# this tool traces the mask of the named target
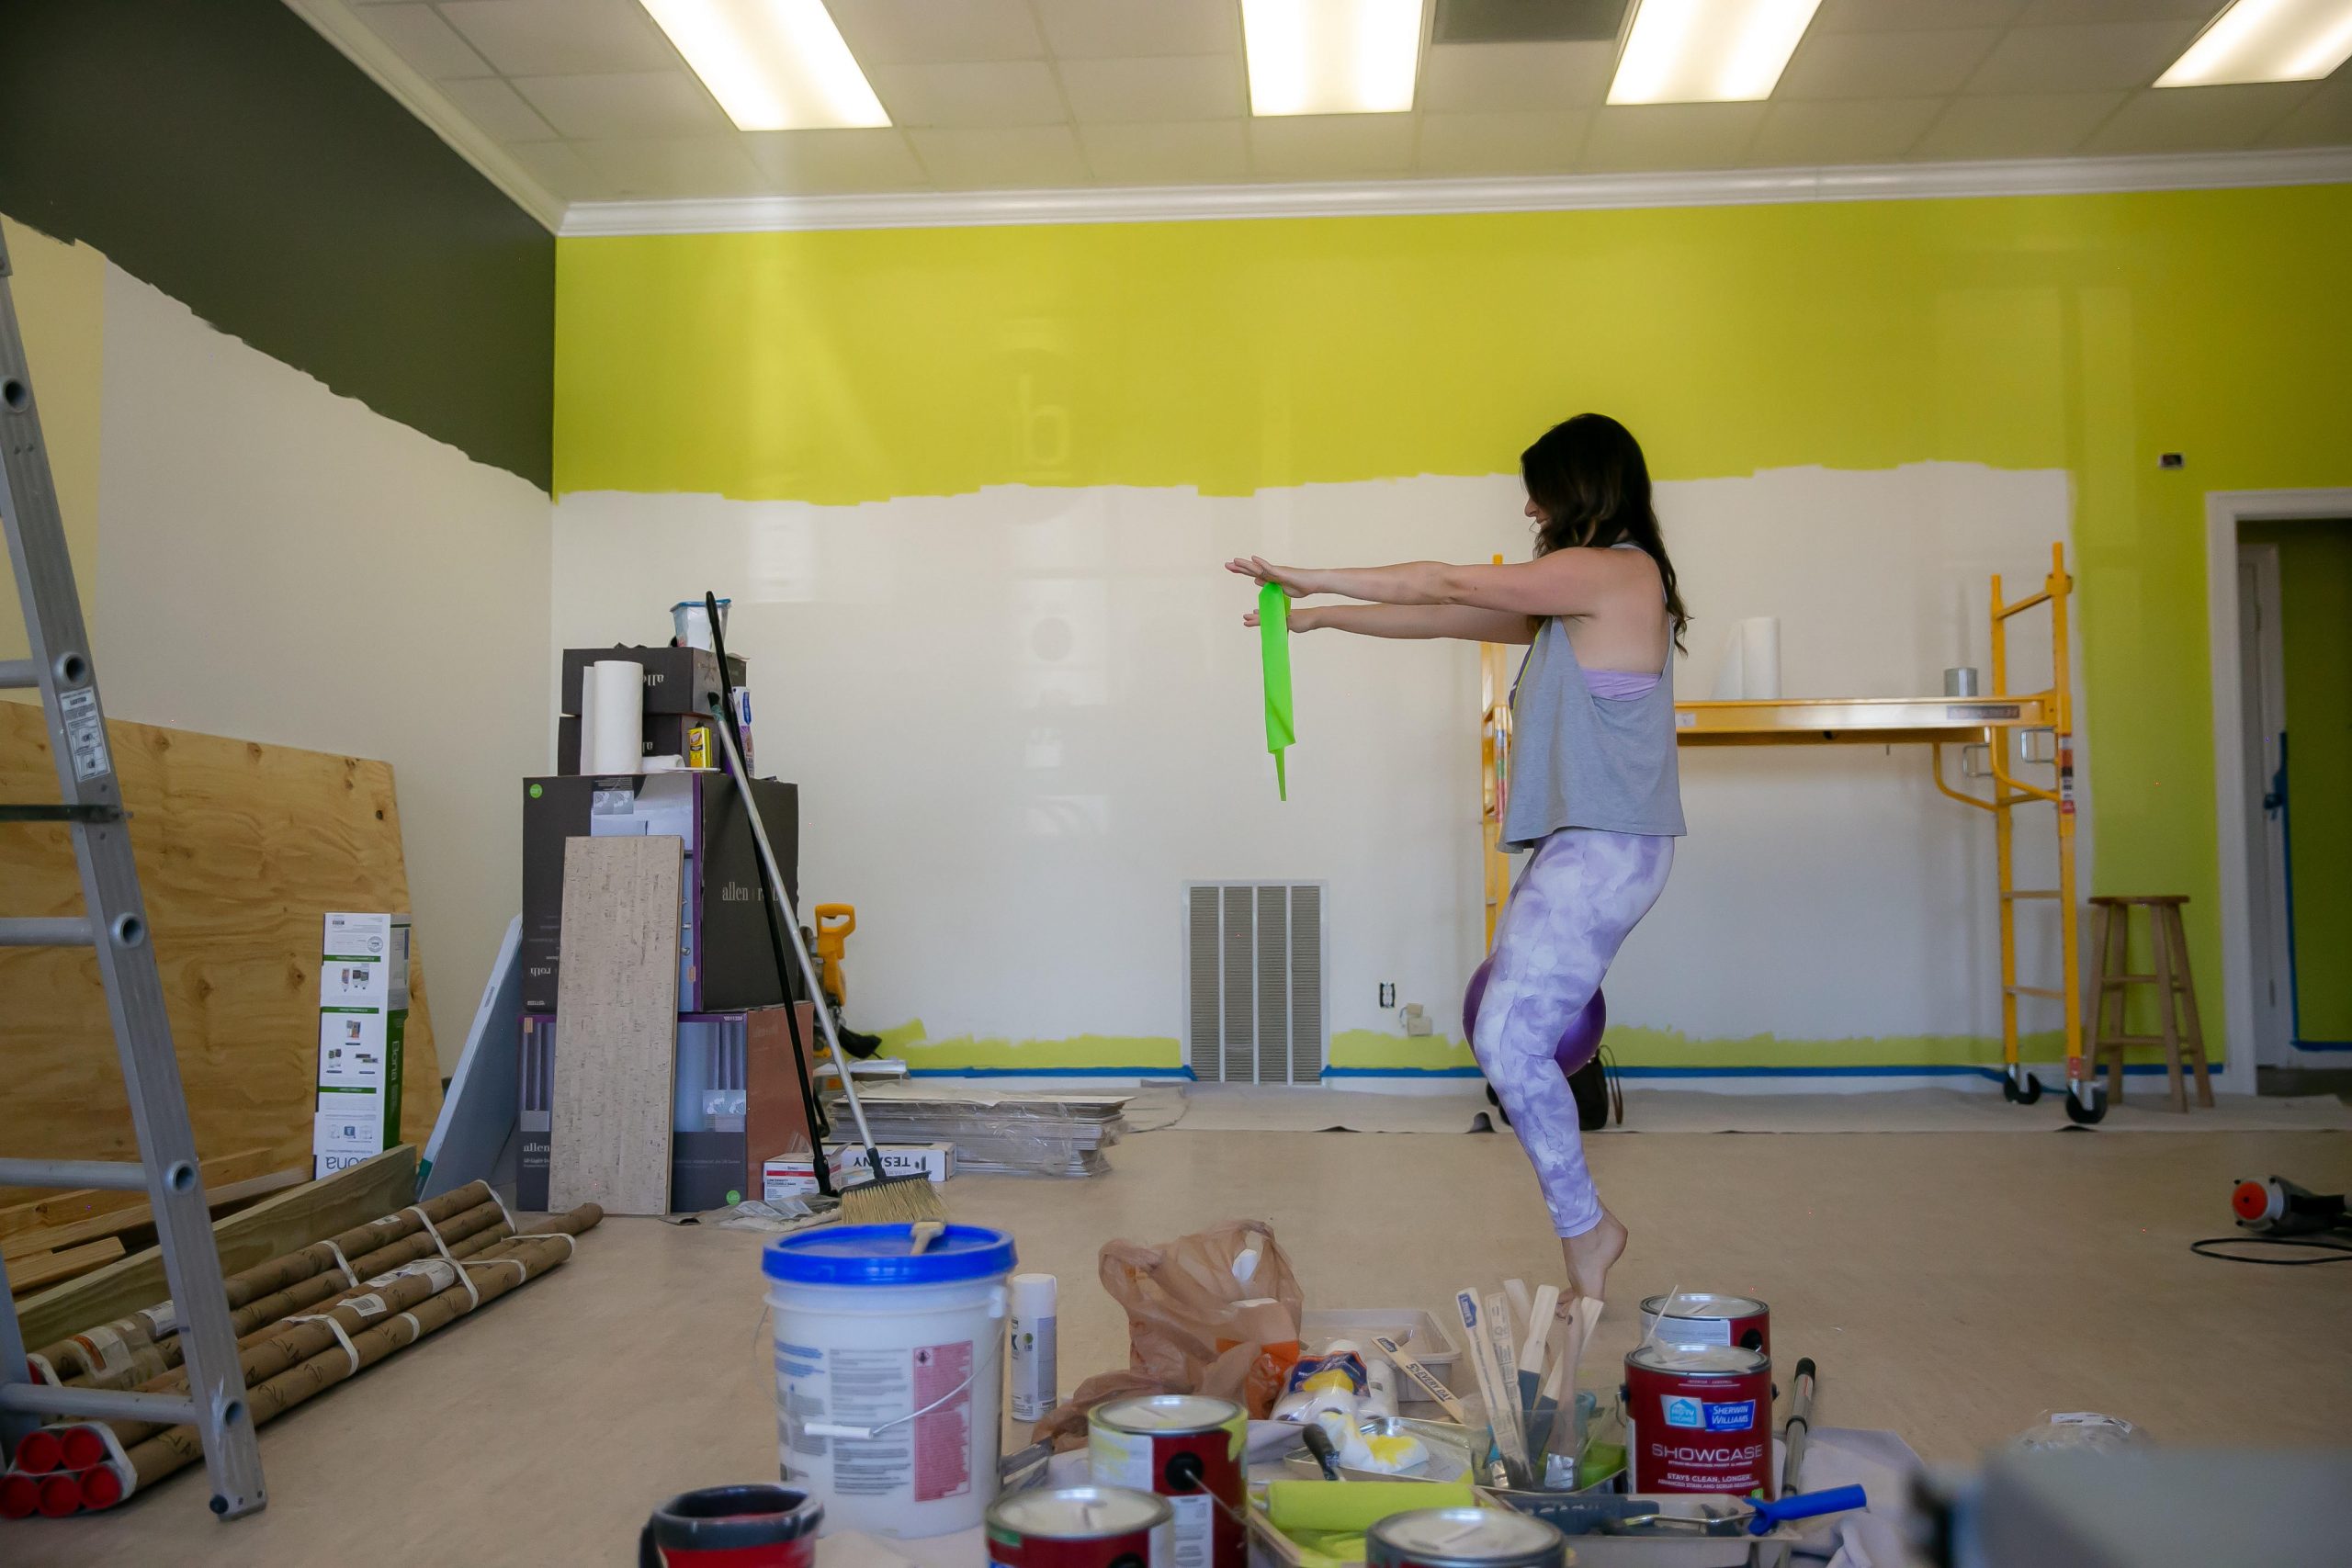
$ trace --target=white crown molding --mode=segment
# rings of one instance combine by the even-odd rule
[[[572,203],[556,231],[565,237],[1512,212],[2082,194],[2352,183],[2352,146],[2144,156],[1552,176],[695,199]]]
[[[287,5],[512,200],[550,231],[560,231],[566,214],[566,204],[536,180],[434,85],[352,14],[345,0],[284,0]]]

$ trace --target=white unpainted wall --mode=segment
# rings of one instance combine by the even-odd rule
[[[759,766],[801,784],[803,884],[811,899],[855,903],[852,1010],[865,1028],[922,1020],[929,1038],[1160,1037],[1182,1032],[1180,886],[1189,879],[1328,880],[1331,1030],[1397,1031],[1378,983],[1428,1007],[1447,1032],[1481,947],[1476,649],[1308,634],[1294,649],[1298,730],[1283,805],[1263,746],[1257,638],[1238,625],[1254,590],[1217,568],[1235,553],[1318,565],[1526,553],[1517,480],[1498,476],[1316,485],[1224,499],[1177,490],[1007,488],[845,507],[602,492],[565,496],[557,507],[552,618],[556,647],[667,640],[669,603],[713,589],[734,597],[729,648],[750,658]],[[1838,1039],[1997,1032],[1991,825],[1933,793],[1920,748],[1684,751],[1689,840],[1663,904],[1628,946],[1610,984],[1611,1019],[1713,1038]],[[1886,695],[1939,693],[1946,665],[1984,662],[1986,574],[2010,572],[2012,597],[2038,584],[2070,516],[2066,476],[1939,463],[1867,473],[1799,469],[1659,487],[1659,506],[1694,615],[1681,694],[1707,695],[1724,630],[1743,615],[1779,615],[1788,694]],[[2047,641],[2022,630],[2011,652],[2019,673],[2047,669]]]

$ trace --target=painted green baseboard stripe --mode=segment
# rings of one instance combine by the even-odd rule
[[[1136,1077],[1161,1080],[1193,1080],[1195,1077],[1189,1068],[1171,1068],[1156,1066],[1046,1067],[918,1067],[909,1066],[910,1077]]]

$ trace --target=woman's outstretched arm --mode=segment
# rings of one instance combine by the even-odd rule
[[[1292,597],[1326,592],[1387,605],[1458,607],[1544,617],[1589,614],[1648,563],[1637,552],[1562,548],[1521,564],[1457,565],[1429,560],[1368,568],[1311,569],[1278,566],[1253,556],[1228,561],[1228,570],[1281,586]]]
[[[1287,621],[1294,633],[1327,628],[1381,637],[1406,639],[1446,638],[1524,645],[1532,641],[1536,621],[1521,614],[1453,605],[1351,604],[1291,607]],[[1244,626],[1256,626],[1260,619],[1254,608],[1244,615]]]

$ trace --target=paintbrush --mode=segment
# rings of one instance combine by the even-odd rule
[[[721,688],[713,705],[720,719],[717,728],[758,851],[757,868],[770,915],[770,935],[796,1048],[801,1043],[791,988],[785,981],[782,936],[787,936],[808,996],[835,1064],[871,1173],[871,1180],[840,1190],[840,1217],[845,1224],[888,1224],[945,1220],[944,1204],[928,1177],[919,1172],[897,1177],[888,1175],[865,1116],[847,1053],[840,1042],[832,1014],[802,934],[798,917],[763,824],[742,753],[735,705],[731,700],[721,621],[715,594],[707,593],[706,604]],[[820,1145],[812,1162],[821,1191],[828,1179],[829,1160]]]

